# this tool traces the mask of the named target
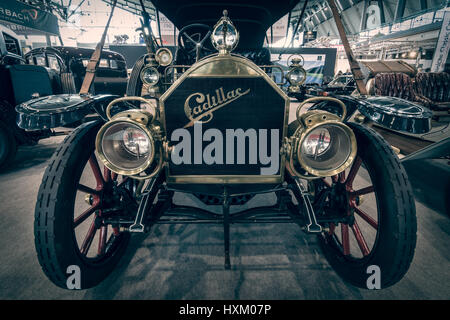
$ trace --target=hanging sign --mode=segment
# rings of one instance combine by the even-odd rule
[[[59,29],[57,17],[50,13],[18,1],[12,0],[0,1],[0,22],[18,34],[48,34],[59,35]]]
[[[442,25],[437,44],[433,58],[431,68],[431,72],[443,72],[444,70],[447,59],[449,53],[450,45],[450,11],[446,10],[444,15]]]

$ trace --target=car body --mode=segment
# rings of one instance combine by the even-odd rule
[[[33,98],[40,98],[56,94],[74,94],[79,92],[84,78],[86,66],[94,50],[89,49],[66,47],[46,47],[33,49],[23,56],[20,42],[17,35],[6,27],[0,26],[0,80],[2,84],[0,91],[0,119],[1,123],[0,136],[2,147],[0,151],[0,167],[8,165],[13,159],[18,146],[25,144],[34,144],[39,140],[50,136],[52,127],[41,125],[36,128],[28,127],[33,132],[23,130],[16,125],[16,113],[14,107]],[[125,60],[122,55],[109,51],[104,51],[101,57],[100,65],[97,71],[94,85],[92,87],[92,93],[97,93],[98,97],[94,99],[87,97],[76,100],[83,105],[94,105],[117,95],[125,94],[128,78]],[[76,119],[65,117],[61,125],[69,125],[79,121],[91,111],[86,110],[81,113],[77,113]],[[58,108],[62,108],[66,103],[58,104]]]
[[[321,86],[316,84],[308,85],[305,93],[312,96],[320,96],[327,95],[330,93],[334,94],[349,95],[353,93],[356,89],[356,84],[351,73],[350,75],[344,74],[346,75],[340,75],[336,77],[331,81],[327,84],[321,85]]]
[[[43,66],[59,74],[65,72],[69,72],[73,74],[75,88],[71,88],[71,92],[67,89],[63,93],[73,93],[79,92],[86,72],[86,66],[95,49],[58,46],[51,47],[43,47],[34,49],[28,52],[25,56],[27,64]],[[126,62],[124,58],[121,54],[103,49],[98,69],[97,69],[92,92],[95,94],[105,94],[124,95],[126,91],[127,79],[128,79]],[[54,92],[58,94],[63,92]]]
[[[11,30],[1,25],[0,26],[0,55],[2,58],[6,57],[10,57],[11,60],[10,64],[23,62],[24,60],[22,56],[22,49],[19,41],[17,35]]]
[[[49,79],[49,75],[45,68],[37,66],[29,66],[25,64],[25,60],[22,55],[22,49],[17,36],[14,32],[5,27],[0,25],[0,84],[0,127],[0,168],[10,163],[14,158],[18,145],[35,143],[41,138],[49,136],[50,130],[43,129],[30,133],[18,127],[15,122],[16,117],[15,106],[30,99],[35,95],[48,95],[53,93]],[[29,79],[24,83],[22,79]]]
[[[326,257],[341,277],[355,286],[367,288],[367,268],[375,264],[384,272],[378,287],[388,287],[399,281],[407,271],[413,257],[416,238],[416,220],[412,190],[400,161],[387,143],[371,129],[348,120],[359,110],[372,115],[374,119],[386,120],[386,113],[396,106],[396,101],[371,101],[363,98],[341,99],[327,97],[303,98],[296,110],[296,120],[290,123],[291,97],[300,91],[307,75],[297,59],[293,59],[285,76],[290,85],[286,92],[271,77],[271,65],[256,58],[269,49],[263,47],[266,29],[302,2],[293,0],[271,1],[242,0],[216,1],[155,1],[151,3],[181,30],[175,57],[155,43],[144,21],[142,31],[148,33],[146,39],[149,52],[136,62],[130,77],[127,94],[96,110],[103,121],[86,123],[77,128],[56,151],[44,176],[39,193],[35,216],[36,249],[43,271],[54,284],[63,288],[73,288],[66,272],[68,266],[78,266],[82,276],[77,289],[93,287],[107,277],[122,256],[132,233],[148,232],[157,223],[217,223],[224,228],[224,267],[230,270],[230,225],[237,223],[296,223],[308,234],[316,235]],[[26,102],[18,107],[24,127],[59,121],[62,115],[46,111],[45,100]],[[376,211],[370,216],[363,208],[362,197],[373,197]],[[194,205],[180,204],[173,200],[176,193],[191,197]],[[70,115],[90,107],[84,104],[61,111]],[[314,103],[312,110],[302,113],[302,106]],[[358,178],[368,182],[364,187],[354,184]],[[82,211],[76,203],[83,200],[87,206]],[[269,194],[274,196],[271,204],[264,196]],[[354,238],[351,246],[349,238],[352,233]],[[365,223],[368,230],[358,227]]]

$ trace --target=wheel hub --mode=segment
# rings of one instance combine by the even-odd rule
[[[349,192],[346,187],[345,184],[339,182],[332,185],[332,189],[330,195],[330,205],[334,208],[342,212],[348,212],[350,207],[350,201]]]

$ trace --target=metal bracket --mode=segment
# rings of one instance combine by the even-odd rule
[[[137,213],[135,219],[134,223],[129,227],[129,232],[139,232],[141,233],[145,231],[145,226],[143,223],[144,216],[152,204],[157,192],[158,176],[154,176],[151,180],[147,186],[139,205]]]
[[[229,247],[230,249],[230,201],[228,191],[226,186],[224,186],[223,199],[223,204],[222,208],[223,212],[223,216],[224,238],[224,247],[225,261],[224,265],[227,270],[231,269],[230,256]]]
[[[295,184],[298,189],[303,200],[304,205],[305,207],[308,220],[308,224],[306,227],[306,231],[309,233],[320,233],[323,231],[321,225],[318,224],[314,210],[310,200],[310,195],[306,188],[304,186],[301,181],[298,177],[294,177]]]

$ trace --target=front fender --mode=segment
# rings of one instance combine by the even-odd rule
[[[431,131],[431,119],[433,114],[428,108],[401,98],[382,96],[356,97],[357,96],[335,96],[346,104],[347,108],[347,115],[345,121],[347,121],[358,111],[371,121],[393,130],[402,131],[415,134],[425,133]],[[328,102],[321,102],[312,106],[309,110],[323,110],[340,115],[341,111],[337,104]]]
[[[53,95],[30,100],[16,106],[17,116],[16,121],[18,126],[23,129],[30,130],[34,130],[49,129],[69,125],[82,119],[87,115],[93,113],[97,113],[105,120],[107,119],[105,113],[106,106],[118,96],[111,95],[97,95],[61,94],[59,95]]]

